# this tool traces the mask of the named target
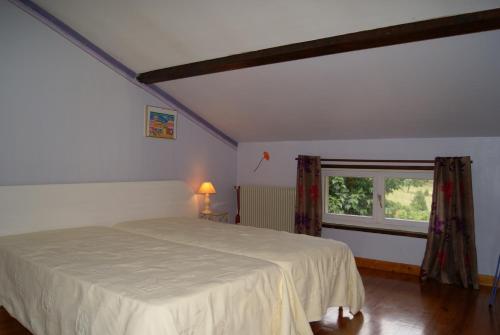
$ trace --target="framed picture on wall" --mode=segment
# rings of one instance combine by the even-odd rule
[[[145,135],[149,137],[167,139],[176,139],[177,133],[176,125],[177,119],[177,112],[173,110],[158,107],[150,106],[146,106],[146,116]]]

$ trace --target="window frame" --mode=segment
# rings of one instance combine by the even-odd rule
[[[429,222],[387,218],[385,216],[385,178],[402,178],[425,179],[433,179],[433,171],[427,171],[405,170],[402,166],[401,170],[372,169],[332,168],[322,168],[321,175],[323,186],[322,199],[323,203],[323,222],[328,223],[376,229],[402,231],[421,233],[427,233]],[[328,213],[328,201],[329,189],[328,177],[332,176],[351,177],[366,177],[373,178],[373,198],[372,217],[364,216],[336,214]],[[380,206],[378,199],[380,193],[382,202]]]

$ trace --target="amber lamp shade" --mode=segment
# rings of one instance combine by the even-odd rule
[[[211,194],[215,194],[216,192],[215,188],[211,182],[206,182],[202,183],[197,193],[206,195],[205,196],[204,202],[205,206],[202,212],[204,214],[208,214],[212,213],[211,209],[210,208],[210,200],[209,195]]]

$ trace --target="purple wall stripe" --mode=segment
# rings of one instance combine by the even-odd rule
[[[139,83],[136,79],[137,74],[125,65],[94,44],[69,26],[30,0],[8,0],[12,3],[30,15],[36,18],[80,48],[128,80],[135,85],[143,89],[166,104],[177,109],[181,113],[207,130],[212,134],[221,139],[232,146],[237,147],[239,143],[217,128],[195,112],[177,100],[165,91],[156,85],[146,85]]]

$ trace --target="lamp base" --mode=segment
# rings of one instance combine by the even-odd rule
[[[211,214],[212,212],[210,208],[210,198],[208,192],[206,195],[205,193],[204,204],[205,205],[203,211],[200,213],[205,214]]]

